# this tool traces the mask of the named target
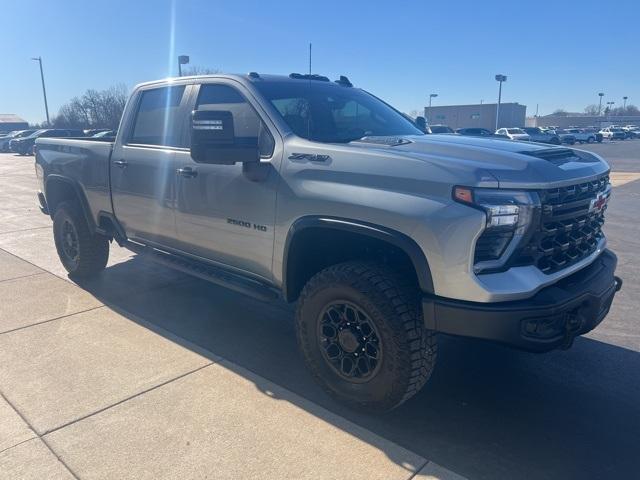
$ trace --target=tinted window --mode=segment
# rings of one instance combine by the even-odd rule
[[[200,89],[196,106],[196,110],[205,110],[228,111],[232,114],[233,120],[235,141],[247,145],[259,145],[261,157],[268,157],[272,155],[274,146],[273,138],[255,111],[243,95],[236,89],[227,85],[217,84],[203,84]]]
[[[399,113],[375,97],[359,89],[343,87],[329,82],[285,81],[283,82],[258,82],[254,85],[273,105],[293,132],[300,137],[320,142],[343,143],[359,139],[366,136],[423,135],[421,131]]]
[[[452,129],[447,126],[430,126],[431,131],[435,134],[438,133],[453,133]]]
[[[144,91],[141,96],[130,142],[137,144],[170,146],[181,147],[181,127],[183,123],[180,117],[180,105],[186,86],[177,86],[175,87],[166,87]]]

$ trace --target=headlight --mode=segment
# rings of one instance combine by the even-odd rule
[[[512,254],[528,231],[533,221],[536,210],[540,208],[540,201],[537,192],[517,190],[474,188],[457,186],[453,190],[453,198],[458,202],[463,203],[483,211],[486,216],[485,230],[477,240],[474,258],[474,270],[478,272],[490,270],[494,271],[503,268]]]

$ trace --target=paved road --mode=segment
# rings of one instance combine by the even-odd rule
[[[392,413],[378,417],[367,416],[336,405],[311,380],[301,364],[295,345],[290,307],[283,305],[265,305],[200,281],[183,277],[166,288],[138,289],[147,282],[159,282],[173,274],[113,248],[116,259],[101,280],[81,287],[125,318],[173,335],[170,340],[202,348],[286,389],[375,434],[469,478],[604,478],[637,476],[640,465],[636,446],[640,433],[640,332],[636,312],[640,311],[640,288],[639,275],[640,223],[638,217],[640,182],[617,172],[640,173],[640,140],[580,147],[598,152],[610,161],[617,178],[627,179],[616,187],[608,213],[606,229],[611,247],[619,254],[619,274],[626,281],[605,323],[585,338],[578,339],[572,349],[541,355],[529,354],[486,343],[442,337],[437,368],[429,384],[417,397]],[[63,274],[52,252],[47,218],[28,215],[29,203],[2,209],[5,224],[15,226],[13,233],[0,234],[0,247],[59,275]],[[32,159],[2,156],[0,162],[9,162],[25,171],[24,178],[14,178],[12,189],[32,188]],[[355,463],[368,461],[349,454]],[[29,230],[21,231],[28,216]],[[16,207],[23,212],[12,220]],[[254,388],[265,391],[259,381]]]

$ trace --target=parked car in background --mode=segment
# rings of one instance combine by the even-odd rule
[[[575,135],[569,132],[568,130],[564,129],[556,129],[555,132],[558,136],[560,139],[561,143],[573,145],[577,142]]]
[[[607,127],[600,130],[601,135],[602,134],[604,139],[613,140],[624,140],[626,137],[626,132],[622,129],[618,127]]]
[[[429,125],[428,127],[430,130],[432,134],[450,134],[455,133],[453,129],[446,125]]]
[[[530,138],[530,141],[553,144],[554,145],[559,145],[561,142],[559,136],[552,130],[544,130],[538,127],[523,127],[524,132],[528,134]]]
[[[93,138],[97,138],[114,137],[118,134],[116,130],[104,130],[106,131],[101,131],[90,136]]]
[[[588,127],[583,129],[584,131],[593,135],[595,139],[596,142],[601,143],[603,139],[603,135],[600,133],[599,128],[593,127]]]
[[[82,130],[70,129],[42,129],[36,131],[30,135],[22,138],[14,139],[10,141],[10,150],[21,155],[29,155],[33,154],[33,148],[37,138],[68,137],[84,137],[84,134]]]
[[[582,143],[592,143],[596,141],[595,134],[585,129],[575,128],[570,128],[566,130],[566,131],[574,136],[577,142]]]
[[[478,128],[472,127],[474,128],[459,128],[454,132],[461,135],[469,136],[484,137],[493,137],[496,135],[492,131],[482,128]]]
[[[628,126],[618,127],[625,132],[625,138],[628,139],[634,138],[636,137],[634,131],[630,128]]]
[[[30,135],[36,131],[35,129],[30,129],[32,130],[27,130],[8,132],[8,134],[4,136],[0,137],[0,152],[10,152],[10,140],[25,137]]]
[[[525,141],[529,141],[530,139],[529,135],[525,131],[520,128],[499,128],[495,133],[496,135],[514,140]]]

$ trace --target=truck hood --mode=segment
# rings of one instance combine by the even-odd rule
[[[551,188],[590,180],[609,171],[609,165],[599,156],[590,152],[529,142],[522,142],[491,138],[484,138],[456,135],[433,135],[397,137],[374,137],[362,139],[354,143],[365,148],[387,149],[395,154],[420,159],[444,167],[455,164],[456,168],[464,167],[476,172],[488,172],[495,178],[501,188]]]

